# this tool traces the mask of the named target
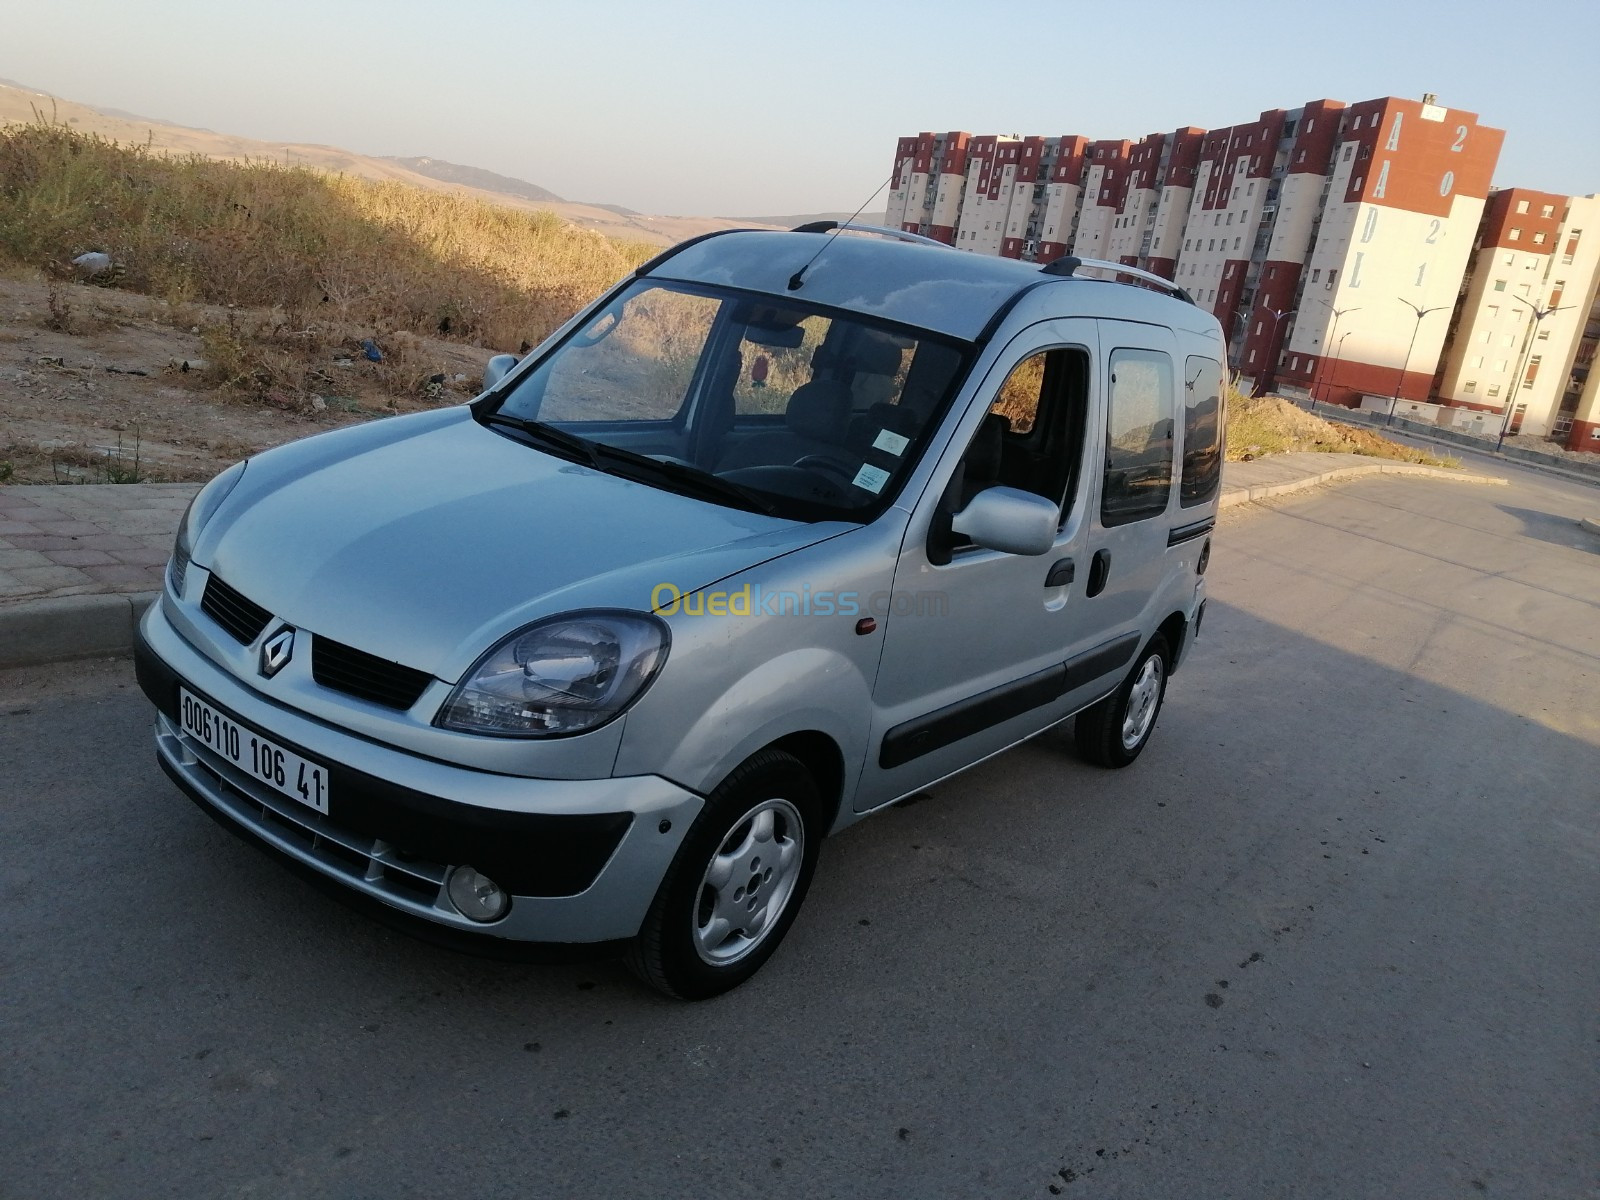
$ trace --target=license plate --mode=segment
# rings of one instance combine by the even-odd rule
[[[277,744],[256,731],[233,720],[208,703],[180,688],[181,727],[184,731],[243,773],[324,814],[329,812],[329,775],[326,767],[303,758]]]

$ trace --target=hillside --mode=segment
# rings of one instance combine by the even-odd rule
[[[560,196],[538,185],[483,169],[454,163],[432,157],[389,157],[379,160],[395,163],[406,169],[442,182],[453,183],[510,196],[538,203],[565,203]]]
[[[549,211],[574,224],[613,237],[667,245],[717,229],[747,226],[752,222],[716,217],[650,216],[588,204],[534,198],[487,185],[495,181],[553,196],[537,185],[433,158],[395,159],[364,155],[338,147],[305,143],[264,141],[146,118],[116,110],[85,105],[20,85],[0,83],[0,125],[33,122],[37,117],[129,145],[146,145],[152,150],[232,161],[274,162],[383,182],[393,182],[531,211]],[[444,178],[407,165],[427,162],[432,170],[464,172],[463,178]]]

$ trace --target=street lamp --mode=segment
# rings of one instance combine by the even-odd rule
[[[1265,396],[1275,382],[1275,369],[1278,355],[1277,335],[1282,317],[1296,313],[1296,309],[1284,310],[1274,310],[1261,305],[1257,311],[1264,311],[1273,317],[1273,324],[1267,346],[1268,357],[1264,373],[1257,376],[1257,382],[1251,397]]]
[[[1399,374],[1386,425],[1392,426],[1396,409],[1399,401],[1405,375],[1409,367],[1409,360],[1419,331],[1422,318],[1434,311],[1442,311],[1446,306],[1435,306],[1423,308],[1404,298],[1397,298],[1417,314],[1411,339]]]
[[[1528,364],[1534,343],[1537,339],[1539,323],[1548,315],[1572,306],[1566,305],[1541,308],[1513,295],[1511,300],[1529,309],[1533,326],[1527,337],[1521,367],[1511,383],[1511,394],[1507,397],[1496,445],[1497,453],[1501,448],[1516,408],[1517,393],[1523,388]]]
[[[1339,322],[1343,315],[1360,310],[1356,307],[1348,307],[1341,309],[1333,308],[1331,302],[1319,299],[1318,302],[1329,308],[1333,315],[1334,322],[1329,334],[1329,340],[1334,340],[1337,333]],[[1321,364],[1323,360],[1319,358],[1318,380],[1314,382],[1312,390],[1312,411],[1315,412],[1317,402],[1318,384],[1323,375]],[[1342,348],[1342,337],[1336,341],[1336,354],[1334,360],[1335,368],[1338,360],[1338,350]],[[1348,338],[1350,330],[1344,335]]]

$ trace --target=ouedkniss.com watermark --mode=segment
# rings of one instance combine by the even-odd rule
[[[652,610],[661,615],[757,617],[762,616],[948,616],[948,595],[941,591],[863,592],[826,589],[765,589],[754,583],[733,590],[701,589],[686,593],[671,583],[658,584],[651,592]]]

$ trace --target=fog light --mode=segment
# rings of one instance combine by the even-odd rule
[[[460,866],[452,870],[447,881],[447,895],[460,913],[472,920],[480,922],[490,922],[500,919],[509,908],[510,898],[497,884],[470,866]]]

